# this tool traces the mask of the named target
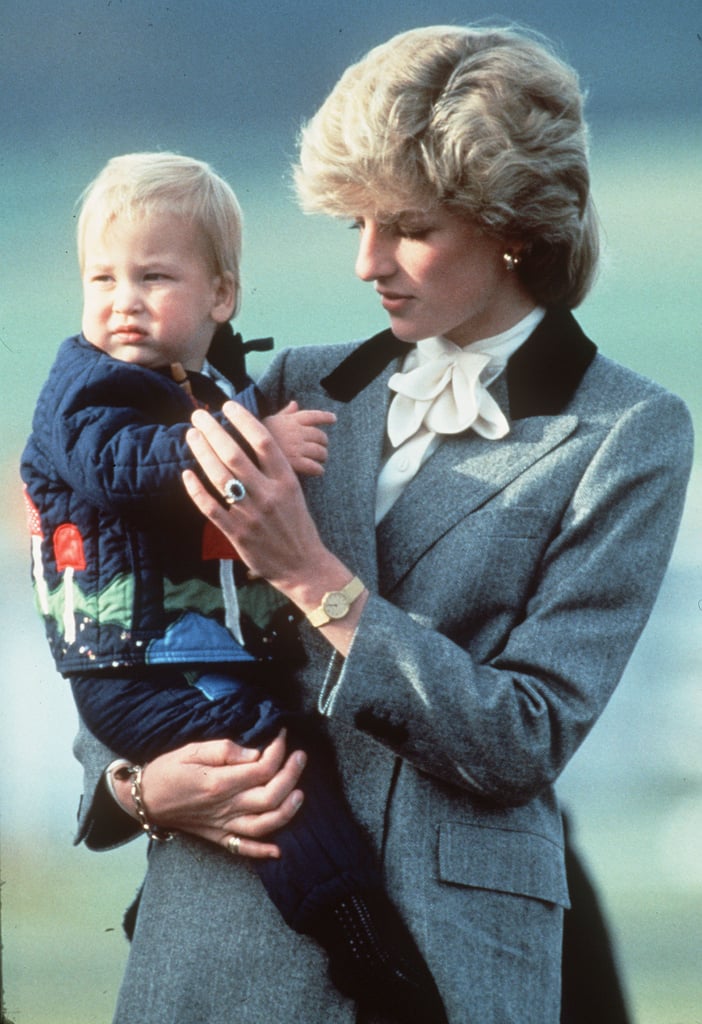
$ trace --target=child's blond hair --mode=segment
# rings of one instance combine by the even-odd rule
[[[214,273],[232,275],[236,290],[235,313],[240,305],[240,271],[243,219],[238,201],[232,189],[207,163],[171,152],[142,152],[113,157],[82,194],[77,229],[78,259],[82,270],[84,265],[86,228],[89,221],[100,217],[105,228],[118,218],[134,219],[152,215],[168,215],[181,218],[194,226],[200,233]]]

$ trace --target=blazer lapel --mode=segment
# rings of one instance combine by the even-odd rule
[[[380,593],[388,593],[416,563],[425,551],[458,522],[483,506],[506,488],[526,470],[567,438],[576,428],[578,419],[574,414],[557,417],[536,417],[514,422],[509,435],[499,441],[492,441],[471,433],[445,439],[423,466],[377,528],[378,574]]]
[[[342,402],[348,402],[357,397],[361,392],[386,371],[389,365],[408,351],[408,345],[395,337],[389,329],[377,334],[359,345],[320,382],[331,397]],[[384,378],[389,377],[389,372]]]
[[[563,413],[597,351],[568,310],[551,310],[510,361],[505,374],[490,389],[512,423],[509,436],[493,442],[471,432],[443,440],[377,528],[377,550],[367,541],[373,530],[377,477],[382,456],[387,409],[391,395],[386,383],[407,347],[387,329],[360,345],[321,382],[331,397],[339,401],[334,458],[327,463],[324,492],[345,496],[329,522],[335,551],[372,585],[378,577],[381,594],[393,587],[431,545],[461,519],[486,503],[577,429],[577,416]]]
[[[343,399],[335,410],[337,417],[332,439],[333,455],[325,465],[324,486],[318,489],[324,506],[314,508],[313,513],[321,534],[337,555],[372,587],[377,584],[377,561],[375,545],[375,502],[378,474],[383,452],[387,407],[392,396],[387,381],[396,368],[396,359],[392,358],[377,376],[365,382],[351,399]],[[344,373],[337,378],[346,391],[350,390],[348,377]]]

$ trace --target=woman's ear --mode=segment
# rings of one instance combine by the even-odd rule
[[[224,323],[231,319],[237,304],[238,294],[238,284],[231,272],[226,271],[215,277],[215,294],[211,316],[216,323]]]

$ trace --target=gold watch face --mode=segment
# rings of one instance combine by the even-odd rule
[[[323,605],[323,611],[332,619],[338,619],[344,617],[347,613],[349,609],[349,601],[342,592],[330,592],[325,598]]]

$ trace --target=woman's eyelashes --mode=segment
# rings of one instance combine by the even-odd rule
[[[432,225],[425,223],[415,224],[411,222],[407,223],[401,220],[397,220],[380,224],[379,229],[383,234],[396,237],[412,240],[422,240],[429,236],[433,229]],[[362,219],[356,219],[348,226],[352,230],[363,231],[365,227],[365,221]]]
[[[414,226],[398,224],[396,228],[397,233],[400,237],[412,240],[422,240],[428,237],[432,229],[430,225],[422,225]]]

